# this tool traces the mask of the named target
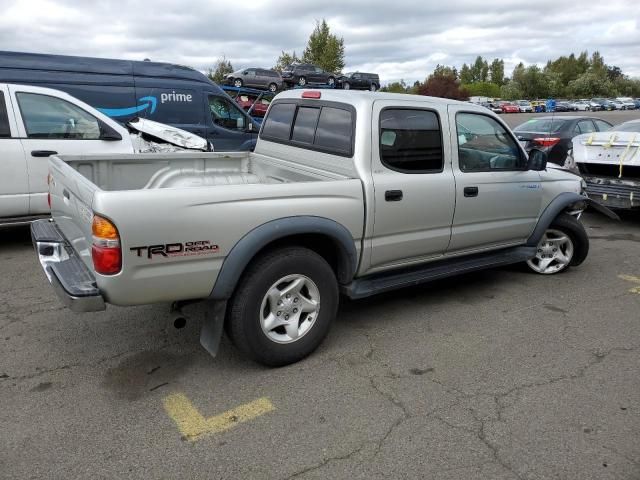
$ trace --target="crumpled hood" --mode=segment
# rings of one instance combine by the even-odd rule
[[[137,118],[130,121],[127,126],[136,131],[146,134],[170,144],[184,149],[204,151],[208,151],[208,142],[204,138],[184,130],[164,124],[146,119],[141,118]]]
[[[597,132],[584,134],[574,137],[572,141],[573,145],[573,157],[576,163],[586,163],[616,165],[624,164],[622,165],[640,166],[640,133],[636,132],[631,132],[610,130],[603,132]]]

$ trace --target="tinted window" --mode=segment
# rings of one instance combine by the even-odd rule
[[[606,131],[610,129],[611,127],[611,125],[604,121],[596,119],[592,120],[594,121],[599,132],[600,131]]]
[[[0,92],[0,138],[7,138],[11,136],[6,106],[3,92]]]
[[[558,118],[552,119],[532,119],[518,126],[513,130],[516,132],[551,133],[559,132],[567,122],[566,120],[562,120]]]
[[[391,169],[403,172],[426,172],[441,171],[443,167],[443,159],[442,138],[438,116],[433,111],[405,109],[386,109],[381,112],[380,119],[380,153],[382,163]]]
[[[578,121],[577,128],[578,128],[580,133],[584,134],[585,133],[591,133],[596,131],[596,129],[592,122],[589,120],[583,120],[579,122]]]
[[[89,140],[100,138],[100,127],[97,119],[79,107],[59,98],[44,95],[28,93],[16,93],[28,138],[63,139],[82,139]]]
[[[613,130],[618,131],[636,132],[640,132],[640,121],[630,121],[623,123],[614,127]]]
[[[296,108],[296,104],[282,103],[276,103],[271,108],[263,126],[261,136],[267,137],[279,140],[288,141],[289,139],[291,126]]]
[[[316,146],[325,148],[329,150],[347,154],[351,154],[352,140],[352,115],[350,111],[329,107],[323,107],[320,116],[316,132],[314,144]]]
[[[298,110],[295,121],[291,138],[293,141],[313,144],[317,124],[320,112],[320,108],[304,107],[300,107]]]
[[[213,123],[224,128],[232,130],[244,130],[245,126],[245,117],[240,109],[226,98],[210,95],[209,98],[209,107]]]
[[[458,113],[456,119],[458,142],[459,164],[461,170],[465,172],[499,170],[519,170],[525,167],[526,161],[513,137],[508,133],[504,127],[491,117],[472,113]]]

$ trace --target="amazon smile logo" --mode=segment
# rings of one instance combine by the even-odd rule
[[[145,96],[138,99],[139,104],[133,107],[121,108],[111,109],[113,108],[98,108],[98,110],[108,116],[113,117],[128,116],[136,114],[145,110],[149,109],[149,113],[152,114],[155,112],[157,105],[157,98],[153,96]]]

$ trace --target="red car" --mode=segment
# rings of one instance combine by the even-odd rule
[[[251,116],[263,117],[266,113],[271,100],[271,98],[267,98],[263,97],[258,100],[258,95],[249,94],[245,93],[240,93],[235,99],[237,103],[243,110],[248,111],[253,105],[253,109],[250,111]]]
[[[502,113],[519,113],[520,111],[519,106],[512,103],[506,102],[501,104],[501,107]]]

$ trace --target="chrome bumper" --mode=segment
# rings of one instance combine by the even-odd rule
[[[81,312],[100,311],[106,308],[104,300],[96,284],[94,275],[85,265],[60,232],[54,222],[48,219],[35,221],[31,225],[31,232],[32,240],[42,267],[57,296],[64,305],[74,312]]]

